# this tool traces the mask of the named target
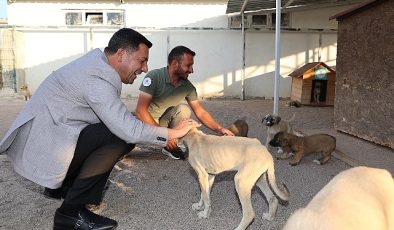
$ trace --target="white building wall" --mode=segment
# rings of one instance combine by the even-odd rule
[[[156,28],[175,27],[192,26],[196,27],[205,26],[222,28],[227,27],[226,5],[220,4],[121,4],[116,2],[111,4],[105,3],[93,3],[88,4],[76,3],[45,3],[19,2],[17,1],[8,5],[8,24],[22,26],[65,26],[65,12],[72,10],[84,10],[88,9],[95,10],[125,10],[125,22],[128,27],[149,27]]]
[[[127,14],[126,23],[131,26],[151,27],[156,28],[193,26],[194,27],[202,27],[227,28],[227,16],[225,15],[226,5],[213,5],[191,4],[152,4],[148,5],[144,4],[130,4],[126,9]]]
[[[329,16],[330,17],[338,13],[343,11],[350,6],[339,6],[337,7],[331,7],[316,9],[312,9],[292,12],[291,16],[292,20],[291,24],[292,28],[299,28],[320,29],[337,29],[337,20],[329,20]]]
[[[112,35],[119,27],[85,27],[73,28],[64,26],[64,16],[63,9],[82,9],[90,7],[96,9],[126,9],[126,26],[135,28],[151,40],[153,44],[148,65],[150,69],[160,68],[166,65],[168,52],[175,46],[180,45],[187,46],[196,52],[194,71],[188,78],[196,85],[200,97],[221,96],[240,97],[242,91],[241,87],[242,67],[242,42],[241,31],[227,29],[227,15],[224,14],[225,6],[221,5],[137,4],[100,4],[20,3],[9,4],[9,23],[14,26],[23,36],[21,47],[24,47],[24,73],[25,81],[33,92],[48,74],[94,48],[104,48]],[[303,29],[297,32],[283,31],[281,37],[281,66],[280,97],[290,97],[291,79],[286,76],[294,70],[307,62],[322,61],[331,66],[335,66],[336,56],[336,32],[325,32]],[[244,89],[246,97],[273,97],[274,89],[275,53],[275,36],[274,31],[264,30],[246,30],[246,45]],[[307,23],[311,18],[322,16],[322,10],[316,10],[314,16],[312,11],[306,13],[308,17],[299,12],[292,13],[292,24],[302,29],[302,21],[308,26],[315,26]],[[124,86],[122,93],[124,96],[135,97],[139,94],[138,88],[144,76],[139,76],[133,85]],[[320,28],[331,28],[333,23],[322,20]],[[23,13],[25,17],[17,17]]]

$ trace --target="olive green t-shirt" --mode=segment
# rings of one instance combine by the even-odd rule
[[[173,86],[170,81],[167,66],[162,68],[153,70],[147,73],[139,89],[141,91],[152,95],[152,100],[148,110],[151,114],[154,119],[158,120],[168,107],[179,105],[185,98],[187,102],[193,101],[198,99],[196,89],[193,85],[189,80],[183,80],[179,82],[177,86]]]

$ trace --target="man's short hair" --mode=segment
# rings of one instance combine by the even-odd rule
[[[105,49],[105,51],[112,53],[116,53],[118,49],[127,49],[131,51],[134,51],[138,49],[141,43],[145,44],[148,48],[152,48],[152,43],[144,36],[138,32],[130,28],[122,28],[113,34],[113,35],[109,41],[108,45]]]
[[[170,52],[168,56],[168,64],[172,64],[170,63],[174,60],[180,61],[184,54],[189,54],[193,56],[193,57],[195,56],[195,52],[184,46],[175,46]]]

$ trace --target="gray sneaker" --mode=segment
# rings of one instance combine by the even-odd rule
[[[170,151],[166,148],[162,148],[162,153],[167,156],[171,157],[171,158],[176,160],[181,159],[185,159],[185,155],[183,151],[178,147],[178,148],[174,149],[176,150]]]

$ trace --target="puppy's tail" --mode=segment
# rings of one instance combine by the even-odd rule
[[[265,179],[274,195],[278,199],[281,204],[286,206],[288,204],[289,198],[289,191],[286,185],[283,182],[284,191],[280,190],[277,185],[275,176],[274,169],[268,169],[265,173]]]

